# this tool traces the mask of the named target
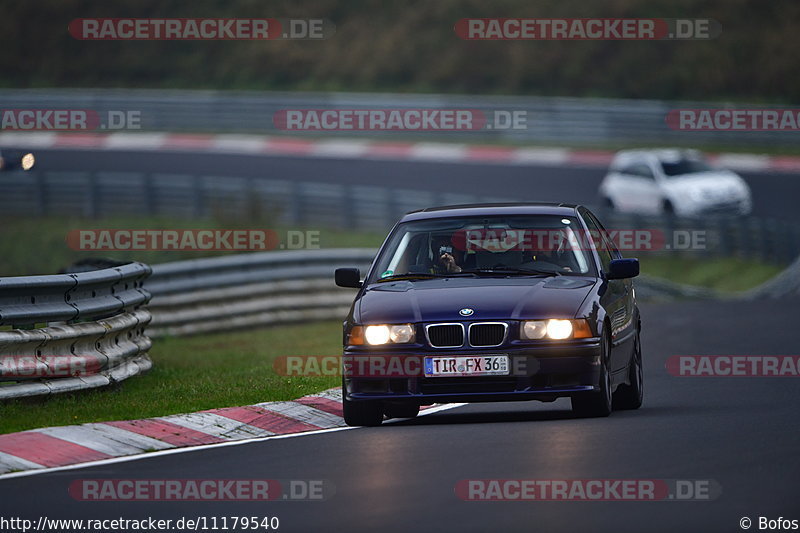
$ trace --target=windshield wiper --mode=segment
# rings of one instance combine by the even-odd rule
[[[561,272],[548,270],[532,269],[524,268],[526,269],[508,268],[494,268],[490,269],[479,269],[462,271],[462,273],[471,273],[479,275],[491,275],[495,274],[510,275],[534,275],[557,276],[562,276]]]
[[[411,280],[422,279],[449,278],[463,276],[474,276],[478,273],[468,270],[466,271],[448,273],[416,273],[398,274],[381,278],[376,281],[378,283],[386,281]]]
[[[381,278],[376,281],[378,283],[389,281],[407,280],[424,279],[431,279],[435,278],[448,277],[447,274],[419,273],[408,273],[404,274],[400,274],[388,276]]]

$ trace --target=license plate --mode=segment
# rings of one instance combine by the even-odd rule
[[[446,356],[424,357],[425,377],[475,376],[509,375],[509,357],[505,355],[477,355],[475,356]]]

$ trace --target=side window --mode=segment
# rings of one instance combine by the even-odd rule
[[[606,244],[610,252],[613,259],[619,259],[624,258],[613,240],[612,236],[606,229],[600,221],[590,212],[587,209],[584,214],[584,217],[592,220],[594,224],[598,226],[603,232]]]
[[[597,246],[597,251],[600,261],[602,270],[608,273],[610,266],[610,262],[613,258],[609,243],[606,237],[606,232],[598,220],[586,210],[581,208],[580,212],[592,236],[599,235],[600,239],[593,239]]]
[[[623,174],[654,180],[655,178],[652,171],[648,165],[644,163],[632,163],[620,168],[619,172]]]
[[[651,169],[649,166],[643,163],[641,163],[634,166],[635,175],[652,180],[656,179],[655,178]]]
[[[613,241],[614,240],[609,239],[608,241],[608,245],[613,259],[622,259],[623,257],[621,253],[618,249]]]

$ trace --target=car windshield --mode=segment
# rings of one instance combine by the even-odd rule
[[[715,170],[707,163],[700,159],[694,159],[684,158],[679,160],[667,161],[662,161],[661,164],[663,171],[666,176],[679,176],[683,175],[710,171]]]
[[[416,221],[400,224],[392,234],[380,255],[369,279],[369,283],[401,279],[415,280],[455,276],[531,276],[593,274],[594,268],[587,236],[577,218],[552,215],[529,215],[525,216],[466,217]]]

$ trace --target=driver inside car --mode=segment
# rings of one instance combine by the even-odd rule
[[[461,259],[461,253],[453,248],[452,239],[448,236],[439,235],[431,237],[431,252],[433,259],[433,264],[432,271],[437,274],[446,273],[460,273],[462,270],[458,263]]]

